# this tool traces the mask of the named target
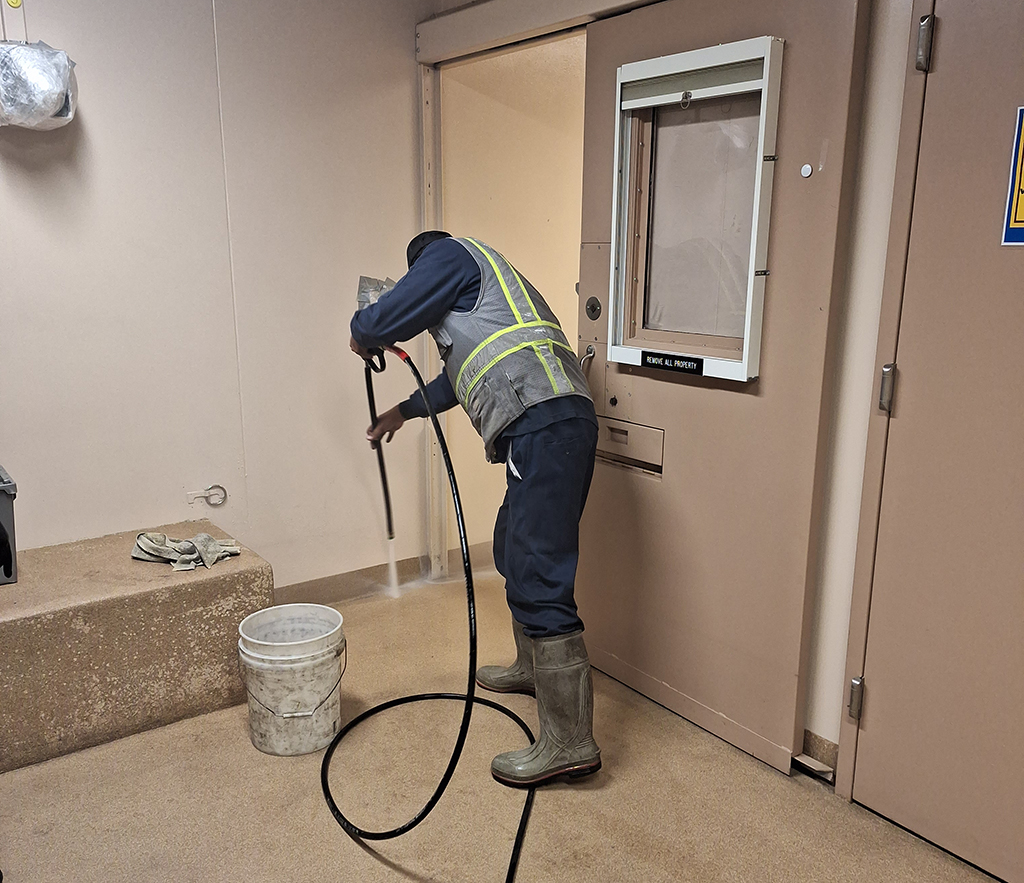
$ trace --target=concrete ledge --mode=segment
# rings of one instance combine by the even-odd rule
[[[19,554],[19,583],[0,587],[0,773],[244,701],[237,665],[237,625],[246,615],[273,603],[273,575],[270,565],[249,549],[208,569],[175,573],[169,564],[141,562],[130,559],[137,531],[26,551]],[[206,520],[152,528],[183,539],[204,531],[218,538],[227,535]]]

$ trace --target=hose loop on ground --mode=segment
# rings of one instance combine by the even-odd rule
[[[469,660],[467,693],[424,693],[401,697],[380,704],[364,712],[345,725],[334,738],[326,750],[321,767],[321,784],[325,800],[335,820],[351,837],[361,840],[387,840],[403,835],[421,823],[438,803],[453,776],[466,741],[474,704],[484,705],[502,713],[516,722],[532,744],[535,740],[527,724],[511,710],[491,700],[475,696],[475,679],[477,656],[477,633],[475,599],[465,520],[454,471],[444,435],[420,373],[407,353],[397,347],[388,347],[389,351],[402,360],[412,372],[425,404],[444,460],[455,508],[466,587],[469,628]],[[464,710],[458,735],[448,764],[435,790],[423,807],[412,819],[395,828],[377,831],[363,829],[353,823],[341,812],[333,798],[329,782],[330,763],[337,747],[346,734],[368,718],[394,707],[428,700],[464,701]],[[506,876],[506,883],[513,883],[536,790],[531,786],[527,792]],[[372,421],[377,423],[371,370],[376,373],[384,370],[384,357],[381,353],[379,367],[367,361],[366,383]],[[391,519],[391,504],[381,446],[378,442],[377,449],[388,521],[389,539],[394,537]]]

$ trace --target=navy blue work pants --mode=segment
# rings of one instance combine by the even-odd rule
[[[549,637],[583,629],[574,598],[574,588],[579,552],[579,526],[593,474],[598,429],[591,421],[581,418],[569,418],[524,435],[511,437],[506,465],[507,491],[495,523],[493,550],[497,571],[505,578],[507,599],[511,612],[529,637]]]

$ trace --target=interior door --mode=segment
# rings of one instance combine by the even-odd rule
[[[1024,248],[1000,246],[1017,109],[1024,104],[1023,5],[1017,0],[967,4],[936,0],[937,23],[931,70],[927,78],[912,226],[898,343],[896,392],[887,445],[865,667],[865,693],[853,786],[853,799],[1008,881],[1024,881],[1024,640],[1024,410],[1019,364],[1024,332]]]
[[[833,391],[829,331],[840,315],[832,298],[848,237],[846,204],[853,197],[848,150],[855,137],[853,99],[861,88],[867,3],[824,4],[813,0],[699,2],[667,0],[588,24],[579,328],[581,357],[594,348],[585,368],[602,426],[593,484],[582,523],[576,593],[591,660],[597,668],[786,773],[804,741],[804,670],[821,520],[820,475],[827,449],[822,428]],[[615,159],[616,84],[619,66],[766,35],[785,40],[778,123],[778,155],[761,158],[774,165],[759,378],[744,383],[608,362],[609,298],[620,240],[612,244],[612,206],[619,173]],[[704,173],[682,152],[679,179]],[[712,254],[707,238],[687,242],[694,254]],[[682,188],[670,203],[689,212]],[[729,150],[721,150],[719,172],[728,169]],[[813,175],[802,177],[801,166],[814,160]]]

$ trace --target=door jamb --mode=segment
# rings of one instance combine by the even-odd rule
[[[421,230],[439,229],[443,221],[443,199],[441,149],[441,101],[440,66],[463,56],[457,53],[450,57],[446,56],[434,63],[419,62],[420,102],[421,198]],[[430,430],[425,433],[424,447],[427,471],[426,494],[427,542],[429,578],[434,581],[447,580],[450,572],[448,556],[449,535],[446,474],[439,444]],[[425,336],[423,360],[429,377],[436,377],[442,369],[439,353]],[[550,23],[542,32],[534,35],[537,40],[578,28],[580,22],[569,18]],[[503,37],[496,37],[487,51],[495,51],[524,41],[521,34],[509,33]],[[599,18],[598,12],[604,8],[600,2],[593,2],[594,13],[588,20]],[[657,0],[633,0],[629,7],[651,4]],[[438,414],[442,431],[446,428],[445,414]],[[464,10],[458,10],[451,14],[456,15]]]
[[[876,405],[882,366],[896,361],[899,328],[909,247],[927,75],[916,69],[917,31],[911,26],[910,31],[890,222],[885,264],[875,363],[874,409],[869,420],[861,505],[855,559],[845,684],[849,685],[852,678],[863,675],[866,653],[872,588],[890,415]],[[859,725],[846,711],[841,719],[835,789],[838,796],[852,801],[852,796]],[[918,22],[923,15],[933,14],[935,0],[914,0],[911,22]]]
[[[519,0],[488,0],[464,5],[420,22],[416,28],[416,59],[423,64],[439,64],[579,27],[600,19],[616,16],[640,7],[652,4],[660,0],[548,0],[544,3],[524,3]]]
[[[421,213],[421,230],[439,229],[443,216],[440,156],[440,72],[436,65],[420,64],[419,68],[420,80],[420,104],[421,180],[422,184]],[[431,430],[425,432],[427,531],[427,540],[430,580],[439,581],[448,579],[448,519],[445,469],[439,443]],[[424,336],[424,363],[427,376],[432,378],[440,374],[441,364],[438,351],[428,336]],[[437,415],[442,430],[447,426],[444,413]]]

